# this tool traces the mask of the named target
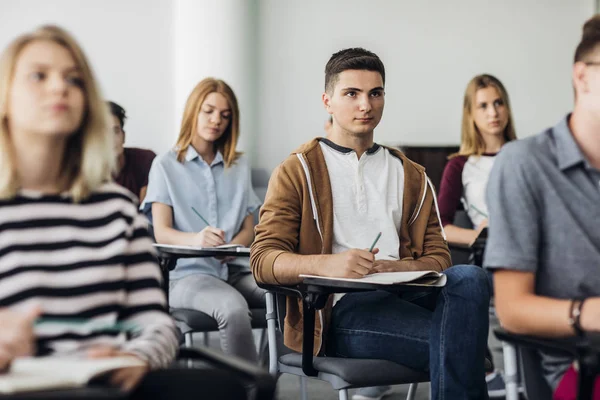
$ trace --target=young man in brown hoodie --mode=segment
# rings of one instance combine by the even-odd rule
[[[251,253],[252,272],[258,282],[286,285],[300,283],[299,274],[356,278],[379,272],[427,270],[444,271],[448,284],[437,293],[413,293],[400,296],[378,291],[332,296],[317,317],[315,328],[315,354],[357,358],[386,359],[417,369],[430,371],[433,399],[487,399],[484,368],[488,326],[489,285],[485,271],[475,266],[450,266],[451,262],[443,230],[439,221],[434,190],[422,167],[406,158],[400,151],[373,143],[373,132],[383,114],[385,74],[383,63],[375,54],[360,48],[341,50],[331,57],[325,69],[325,92],[322,97],[325,108],[333,116],[333,126],[326,138],[317,138],[303,145],[278,166],[272,174]],[[285,320],[284,341],[289,348],[301,352],[302,334],[302,307],[300,302],[290,302]],[[388,393],[388,388],[371,388],[371,393],[360,394],[354,398],[377,399]],[[378,247],[371,252],[366,250],[378,232],[382,232]]]

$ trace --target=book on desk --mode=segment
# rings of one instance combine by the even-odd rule
[[[418,286],[441,287],[445,286],[447,279],[445,274],[435,271],[408,271],[404,272],[388,272],[376,273],[360,278],[340,278],[309,275],[300,274],[299,277],[306,278],[311,278],[323,280],[353,282],[386,285],[403,285]]]
[[[145,366],[144,362],[134,357],[117,357],[97,359],[90,359],[74,356],[47,356],[45,357],[24,357],[15,359],[6,373],[0,374],[0,394],[7,394],[25,392],[61,389],[72,389],[86,386],[90,381],[114,370],[128,367]]]

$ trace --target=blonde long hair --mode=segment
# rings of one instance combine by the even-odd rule
[[[44,26],[32,32],[24,34],[13,40],[0,57],[0,198],[5,199],[13,198],[20,188],[15,157],[12,150],[11,137],[8,126],[8,108],[9,94],[17,59],[24,48],[29,44],[36,41],[50,41],[58,44],[69,51],[80,71],[85,101],[84,117],[81,126],[67,139],[61,174],[67,177],[70,184],[68,191],[75,201],[81,201],[101,185],[111,179],[111,173],[116,163],[113,146],[113,138],[108,129],[109,116],[108,109],[99,91],[91,68],[80,46],[68,32],[58,26]]]
[[[224,81],[213,78],[206,78],[198,83],[189,96],[187,100],[184,112],[179,136],[176,144],[177,158],[179,162],[183,162],[188,148],[191,144],[194,137],[197,133],[197,122],[201,107],[208,95],[215,92],[223,95],[227,101],[231,110],[231,118],[227,127],[223,134],[215,143],[215,150],[219,150],[222,153],[224,161],[226,167],[230,167],[243,153],[236,151],[237,144],[239,137],[239,126],[240,116],[238,104],[236,97],[232,89]]]
[[[473,110],[475,98],[477,91],[488,87],[494,87],[498,92],[508,110],[508,122],[504,132],[505,141],[508,142],[516,139],[516,135],[513,120],[508,94],[502,83],[496,77],[487,74],[483,74],[474,77],[468,84],[464,94],[461,139],[461,143],[459,152],[449,156],[449,158],[460,156],[482,155],[485,151],[486,147],[483,138],[476,125],[473,116]]]

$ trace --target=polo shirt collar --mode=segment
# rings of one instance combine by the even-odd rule
[[[568,124],[571,114],[569,114],[564,118],[553,128],[555,139],[556,152],[558,164],[558,167],[563,171],[569,168],[582,163],[587,166],[588,164],[577,144],[575,140]]]
[[[189,162],[190,161],[194,160],[197,158],[203,161],[204,161],[202,157],[198,153],[193,146],[189,145],[187,149],[185,157],[185,160]],[[219,163],[224,162],[223,156],[219,150],[217,150],[217,152],[215,156],[215,158],[211,164],[211,166],[215,165]]]
[[[317,139],[333,149],[341,153],[346,154],[347,154],[354,151],[353,149],[341,146],[337,144],[326,138],[319,138]],[[381,146],[374,142],[373,146],[366,151],[366,154],[370,155],[375,153],[378,151]]]

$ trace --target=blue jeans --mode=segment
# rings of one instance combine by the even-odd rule
[[[431,379],[432,399],[437,400],[488,399],[484,369],[487,344],[489,318],[488,311],[491,290],[486,272],[478,266],[460,265],[446,269],[447,285],[438,292],[424,293],[409,292],[399,295],[379,291],[351,293],[345,295],[334,307],[326,354],[331,356],[357,358],[386,359],[419,370],[430,372]]]

